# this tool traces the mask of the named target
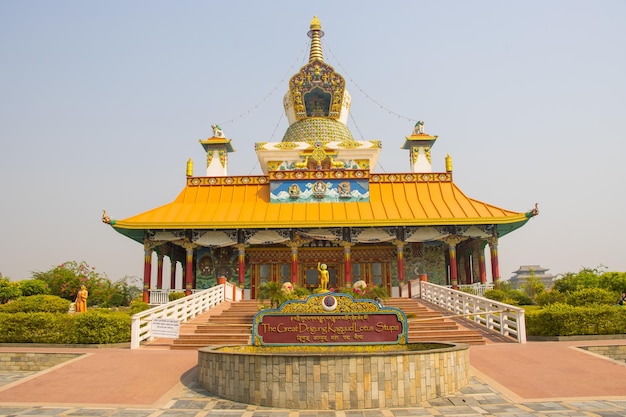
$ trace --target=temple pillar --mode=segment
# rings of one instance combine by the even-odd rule
[[[500,280],[500,275],[498,257],[498,240],[496,236],[489,238],[488,242],[490,246],[491,262],[492,272],[492,278],[494,285],[498,285]]]
[[[240,244],[237,246],[238,250],[238,280],[240,288],[244,288],[245,282],[245,246],[244,244]]]
[[[465,252],[464,262],[465,272],[465,284],[468,285],[473,283],[472,270],[471,264],[472,262],[472,256],[471,249],[467,248],[469,249]]]
[[[287,243],[287,246],[290,247],[291,251],[290,277],[291,282],[294,286],[297,285],[298,279],[298,254],[299,256],[298,250],[300,243],[295,241]]]
[[[170,256],[170,289],[175,289],[176,287],[176,265],[177,261],[172,257],[174,256]]]
[[[347,242],[343,242],[342,244],[344,248],[344,287],[352,287],[352,280],[351,257],[351,249],[352,243]]]
[[[184,281],[185,295],[191,295],[193,287],[193,260],[194,250],[196,245],[190,242],[186,242],[182,245],[186,251],[185,272],[184,277]]]
[[[151,280],[152,258],[152,246],[145,242],[144,247],[144,263],[143,290],[143,294],[142,298],[143,302],[149,303],[150,299],[149,293],[151,285]]]
[[[459,282],[458,281],[458,274],[457,255],[456,251],[457,245],[466,239],[462,237],[457,235],[450,235],[443,239],[448,245],[449,251],[450,277],[450,283],[453,289],[458,289]]]
[[[457,266],[456,249],[456,245],[451,244],[453,245],[449,245],[449,251],[450,273],[450,282],[453,289],[458,289],[458,277]]]
[[[483,285],[487,283],[486,274],[485,253],[484,249],[487,242],[483,242],[479,244],[479,269],[480,281]]]
[[[157,283],[156,288],[159,289],[163,289],[163,263],[164,255],[160,253],[157,253]]]
[[[393,243],[395,243],[397,250],[397,264],[398,272],[397,277],[398,275],[399,292],[399,296],[402,297],[402,285],[404,282],[405,276],[404,259],[403,250],[406,243],[401,241],[397,241]]]

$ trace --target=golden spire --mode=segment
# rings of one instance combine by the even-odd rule
[[[317,16],[314,16],[310,24],[310,31],[306,34],[312,39],[311,43],[310,54],[309,62],[316,60],[324,61],[322,49],[321,44],[321,39],[324,35],[324,33],[321,29],[321,23]]]
[[[452,172],[452,159],[450,155],[448,153],[445,158],[445,162],[446,172]]]
[[[192,177],[193,175],[193,160],[190,158],[189,158],[186,165],[186,176],[188,177]]]

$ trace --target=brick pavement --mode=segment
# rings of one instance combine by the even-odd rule
[[[105,349],[87,351],[87,357],[56,366],[51,372],[0,373],[0,416],[73,416],[106,417],[110,416],[147,417],[189,416],[240,417],[392,417],[424,416],[557,417],[609,417],[626,416],[626,365],[585,351],[579,356],[575,346],[581,343],[543,343],[511,344],[504,346],[499,344],[470,349],[471,359],[476,362],[470,384],[454,395],[425,402],[418,407],[336,411],[294,410],[275,409],[231,402],[208,394],[199,385],[195,377],[195,369],[187,369],[193,356],[181,357],[160,367],[166,351],[148,354],[149,350],[134,351],[119,349],[109,352]],[[90,357],[90,362],[83,362],[83,372],[87,363],[104,362],[99,371],[109,375],[121,374],[135,383],[131,384],[122,383],[123,377],[114,381],[123,388],[114,392],[127,391],[126,395],[139,395],[143,400],[131,404],[119,402],[128,400],[128,396],[117,397],[113,394],[108,402],[91,403],[90,398],[84,398],[79,402],[63,402],[69,391],[74,399],[90,390],[89,384],[66,384],[65,393],[59,391],[63,385],[55,384],[56,398],[53,391],[45,400],[18,398],[25,393],[23,386],[36,387],[54,376],[67,377],[68,371],[64,367],[74,368]],[[550,393],[533,397],[523,390],[511,385],[511,380],[520,385],[541,381],[543,374],[556,379],[560,372],[564,387],[572,388],[587,383],[594,369],[581,376],[560,365],[563,357],[572,356],[584,367],[584,361],[590,361],[592,369],[605,361],[613,373],[611,384],[620,383],[624,391],[590,396],[567,395],[555,390],[561,396],[557,398]],[[171,386],[152,384],[161,377],[153,372],[144,376],[143,387],[133,375],[135,371],[124,359],[145,367],[145,360],[162,370]],[[497,360],[498,356],[502,360],[518,357],[520,362],[534,358],[522,375],[504,378]],[[596,341],[582,344],[595,345],[606,343]],[[611,344],[624,344],[624,341],[607,341]],[[519,372],[519,365],[508,374]],[[105,363],[115,357],[118,362]],[[45,391],[40,388],[39,395]]]

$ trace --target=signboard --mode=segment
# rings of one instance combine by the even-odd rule
[[[170,319],[153,319],[151,323],[151,335],[154,337],[169,338],[173,338],[175,339],[179,337],[180,324],[178,320]]]
[[[253,345],[338,345],[361,344],[395,344],[406,343],[408,337],[406,316],[401,310],[391,307],[382,307],[372,300],[354,300],[352,296],[345,294],[326,293],[309,296],[306,300],[298,300],[285,302],[277,309],[270,309],[259,312],[253,320]]]

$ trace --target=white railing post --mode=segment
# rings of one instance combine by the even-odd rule
[[[139,348],[140,344],[139,339],[138,337],[132,337],[135,335],[139,336],[140,326],[140,319],[134,315],[131,319],[131,344],[130,348],[135,349]]]
[[[516,320],[517,324],[518,342],[521,343],[525,343],[527,342],[526,335],[525,316],[525,312],[523,309],[519,309],[517,313]]]
[[[225,301],[224,285],[219,285],[208,289],[196,292],[190,295],[136,314],[132,316],[131,329],[131,349],[139,348],[142,341],[148,340],[152,340],[151,329],[151,320],[160,318],[177,320],[182,323],[187,321]]]
[[[515,337],[519,343],[526,343],[526,331],[524,309],[461,291],[423,281],[419,281],[420,293],[422,299],[443,308],[457,316],[467,317],[480,325],[484,326],[490,331],[497,332],[504,336]],[[478,288],[473,284],[472,291],[480,294],[484,294],[485,289],[489,289],[489,285]]]

